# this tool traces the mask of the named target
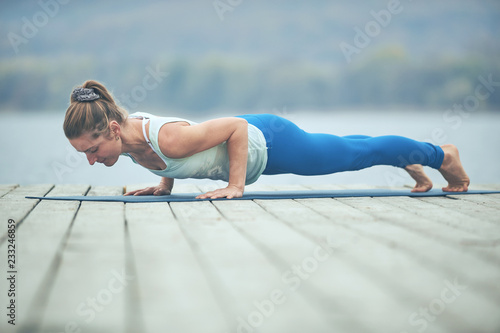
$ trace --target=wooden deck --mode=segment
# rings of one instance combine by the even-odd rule
[[[246,332],[396,332],[500,332],[500,195],[475,195],[422,198],[401,197],[161,203],[122,203],[42,201],[25,199],[24,195],[119,195],[124,190],[120,187],[92,187],[84,185],[0,185],[0,266],[1,332]],[[7,266],[8,245],[13,243],[7,232],[9,218],[17,224],[15,239],[16,261],[13,269]],[[302,186],[250,186],[251,190],[272,190],[313,188]],[[8,323],[10,310],[5,308],[15,299],[15,327]],[[175,192],[192,192],[204,190],[185,185],[175,187]],[[15,298],[8,295],[11,275],[15,276]]]

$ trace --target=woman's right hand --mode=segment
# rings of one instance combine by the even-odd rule
[[[169,195],[171,194],[171,190],[168,186],[161,184],[160,185],[151,187],[148,187],[144,189],[136,190],[127,192],[123,195],[153,195],[157,196],[164,195]]]

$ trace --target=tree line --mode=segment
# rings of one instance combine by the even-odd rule
[[[488,97],[479,99],[476,109],[498,111],[500,107],[500,72],[500,63],[483,62],[480,58],[454,59],[437,59],[419,63],[412,62],[405,56],[390,50],[375,55],[367,59],[342,66],[334,66],[327,63],[305,63],[288,59],[261,61],[214,57],[199,59],[162,59],[155,61],[120,62],[119,60],[18,58],[12,60],[4,59],[0,61],[0,111],[26,111],[61,110],[67,107],[71,89],[87,79],[96,79],[106,84],[123,106],[130,110],[171,109],[193,112],[237,111],[285,108],[292,110],[329,110],[345,108],[370,108],[437,109],[450,108],[474,93],[481,77],[491,80]]]

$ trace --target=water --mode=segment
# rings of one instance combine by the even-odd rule
[[[389,134],[406,136],[418,140],[432,142],[436,144],[453,143],[459,148],[463,164],[473,184],[483,184],[500,183],[500,149],[500,115],[486,112],[471,114],[467,117],[443,117],[444,111],[426,112],[418,114],[404,112],[358,112],[315,113],[309,112],[289,112],[280,115],[290,119],[309,132],[322,132],[340,135],[359,134],[375,136]],[[0,113],[0,137],[1,141],[0,184],[39,184],[43,183],[64,184],[118,185],[152,183],[158,183],[160,178],[134,163],[122,156],[115,166],[109,168],[102,165],[89,166],[84,155],[76,152],[67,141],[62,130],[63,114],[44,113],[24,115]],[[264,184],[362,184],[388,186],[398,186],[413,183],[412,179],[401,169],[388,166],[377,166],[365,170],[310,177],[291,175],[261,176],[257,183]],[[220,186],[226,183],[209,180],[177,180],[176,183],[189,183]],[[445,183],[438,171],[429,168],[424,168],[436,185]],[[190,117],[199,122],[209,118]]]

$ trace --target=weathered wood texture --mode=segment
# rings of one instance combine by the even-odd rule
[[[25,195],[118,195],[124,192],[122,187],[92,187],[85,185],[0,185],[0,270],[6,276],[9,239],[7,227],[9,218],[16,222],[16,326],[9,325],[3,309],[0,332],[323,332],[500,332],[500,195],[452,195],[434,198],[397,197],[156,203],[136,203],[43,201],[24,199]],[[275,186],[252,185],[248,190],[276,190],[342,188],[346,186],[321,185],[309,186],[296,185]],[[1,307],[6,309],[10,284],[4,275],[0,282]],[[174,192],[209,191],[215,187],[176,184]],[[130,185],[128,191],[144,185]],[[499,189],[494,184],[482,188]]]

